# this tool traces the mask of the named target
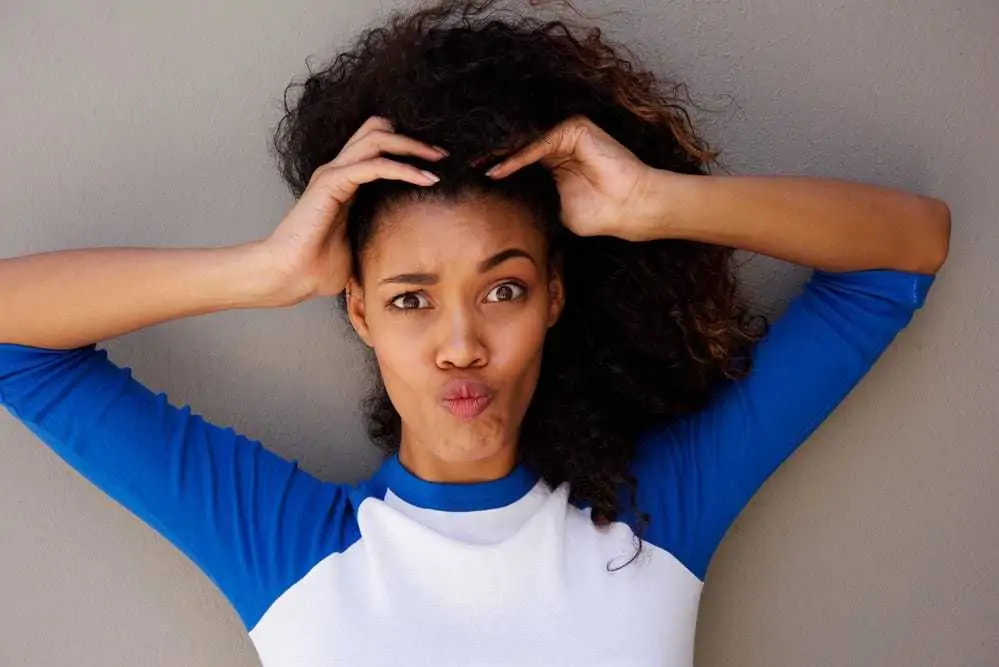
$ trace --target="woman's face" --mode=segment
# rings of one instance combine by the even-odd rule
[[[558,318],[564,299],[560,276],[547,274],[545,241],[522,206],[495,198],[477,197],[460,203],[414,202],[393,206],[378,217],[374,234],[362,257],[363,277],[349,281],[348,314],[362,340],[374,350],[386,389],[402,420],[401,462],[418,476],[431,481],[468,482],[496,479],[507,474],[514,465],[520,425],[537,383],[545,334]]]

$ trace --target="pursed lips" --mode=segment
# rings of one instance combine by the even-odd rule
[[[495,391],[487,385],[479,381],[465,379],[467,380],[455,380],[446,384],[442,393],[440,401],[454,416],[464,420],[471,419],[482,413],[492,401],[495,395]]]

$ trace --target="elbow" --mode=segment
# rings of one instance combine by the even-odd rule
[[[951,227],[951,214],[949,206],[942,200],[931,197],[922,197],[927,211],[925,218],[926,233],[924,235],[925,240],[920,255],[923,258],[917,271],[922,273],[936,274],[944,264],[949,254]]]

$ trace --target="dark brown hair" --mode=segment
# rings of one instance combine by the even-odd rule
[[[546,21],[527,16],[490,14],[496,0],[446,0],[389,16],[383,25],[365,30],[349,50],[285,91],[285,114],[275,131],[274,143],[283,175],[296,197],[302,193],[315,169],[334,158],[361,124],[373,114],[391,119],[396,132],[449,149],[450,157],[431,163],[405,155],[390,157],[437,172],[442,181],[430,187],[385,180],[362,185],[349,213],[348,232],[356,274],[377,213],[388,203],[433,197],[449,201],[474,194],[504,197],[529,207],[548,239],[549,258],[561,258],[567,299],[560,321],[547,333],[538,385],[521,428],[519,458],[554,487],[568,480],[573,501],[592,505],[594,522],[601,525],[618,517],[617,488],[627,483],[633,507],[637,480],[627,471],[640,432],[705,406],[721,380],[743,378],[750,370],[750,347],[767,332],[768,322],[751,314],[737,293],[731,248],[677,239],[634,243],[611,237],[577,237],[560,224],[560,199],[551,173],[537,163],[496,182],[483,175],[485,169],[573,114],[585,115],[652,167],[690,174],[708,175],[718,156],[695,132],[686,106],[693,106],[684,84],[669,83],[631,64],[637,59],[623,47],[609,43],[596,26],[580,31],[562,19]],[[370,437],[389,455],[399,449],[401,421],[376,371],[373,391],[366,402]],[[289,91],[302,88],[296,103],[288,104]],[[639,511],[638,537],[649,515]]]

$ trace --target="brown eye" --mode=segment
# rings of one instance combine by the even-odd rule
[[[390,301],[390,307],[397,310],[415,310],[427,307],[424,303],[427,297],[415,292],[409,292],[398,296]]]
[[[493,302],[512,301],[522,298],[526,293],[526,289],[518,283],[510,282],[499,284],[487,294],[487,301]],[[496,299],[489,298],[495,294]]]

